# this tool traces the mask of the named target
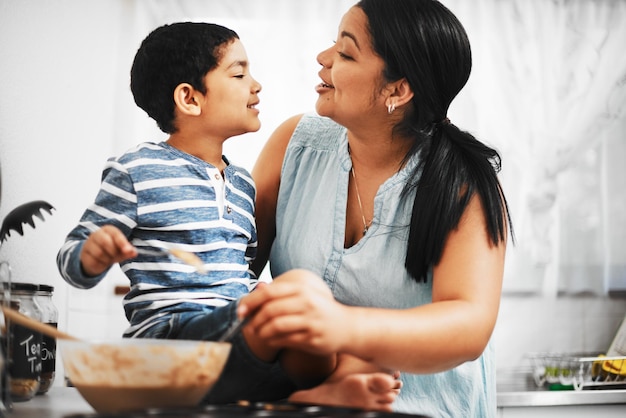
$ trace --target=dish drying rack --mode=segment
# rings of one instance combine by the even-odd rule
[[[592,353],[531,353],[527,355],[531,363],[533,379],[538,387],[546,387],[553,390],[561,390],[622,389],[626,389],[626,356],[606,356],[602,354]]]

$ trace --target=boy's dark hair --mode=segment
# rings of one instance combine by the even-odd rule
[[[175,106],[173,95],[176,86],[182,83],[188,83],[197,90],[206,93],[204,82],[205,75],[217,66],[221,58],[222,47],[239,38],[236,32],[220,25],[207,23],[182,22],[160,26],[151,32],[142,42],[135,56],[130,73],[131,77],[130,86],[136,104],[155,120],[159,128],[164,132],[170,134],[177,131],[174,119],[174,110]]]

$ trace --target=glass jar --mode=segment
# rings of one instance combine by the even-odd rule
[[[9,388],[8,365],[8,350],[9,340],[7,326],[4,315],[0,315],[0,402],[0,417],[5,417],[5,414],[12,409],[12,403]],[[11,276],[11,271],[10,264],[5,261],[0,261],[0,304],[4,307],[10,307],[11,294],[10,290]]]
[[[55,380],[56,364],[56,339],[43,334],[41,348],[41,364],[40,385],[37,394],[44,394],[49,390]],[[58,327],[58,310],[54,303],[52,298],[54,290],[54,286],[39,284],[36,296],[36,300],[42,311],[42,322],[56,328]]]
[[[31,329],[9,321],[9,346],[8,350],[9,364],[9,390],[12,400],[18,402],[30,400],[36,395],[40,385],[41,363],[41,349],[42,334]],[[38,289],[38,285],[25,283],[11,283],[11,307],[24,315],[39,321],[42,319],[42,312],[35,299],[35,295]]]

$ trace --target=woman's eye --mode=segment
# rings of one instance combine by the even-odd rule
[[[338,51],[338,55],[342,58],[348,60],[353,60],[353,58],[351,56],[347,55],[344,53],[340,51]]]

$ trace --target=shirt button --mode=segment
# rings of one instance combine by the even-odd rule
[[[220,180],[220,178],[221,178],[219,174],[215,174],[214,176],[216,180]]]

